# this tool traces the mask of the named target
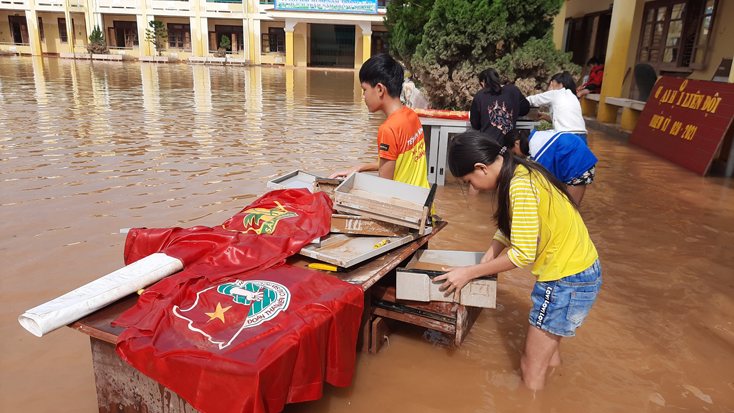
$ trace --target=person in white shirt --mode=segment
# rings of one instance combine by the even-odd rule
[[[527,97],[527,101],[533,106],[538,107],[544,105],[550,105],[550,115],[543,113],[539,113],[538,119],[542,119],[552,123],[553,127],[556,131],[561,131],[573,133],[577,135],[588,145],[587,138],[587,132],[584,121],[580,104],[576,92],[576,86],[572,76],[567,71],[553,76],[548,87],[548,91]]]

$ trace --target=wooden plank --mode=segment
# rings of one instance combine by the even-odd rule
[[[374,300],[393,302],[394,303],[404,305],[419,310],[436,314],[442,316],[456,319],[456,314],[459,304],[447,302],[440,302],[436,301],[424,302],[407,300],[397,299],[395,295],[395,286],[374,285],[372,289],[372,295]]]
[[[330,234],[322,238],[319,245],[312,244],[308,245],[300,250],[299,254],[331,264],[346,268],[352,267],[372,258],[411,242],[420,237],[416,232],[402,237],[362,236],[342,234]],[[338,239],[338,241],[332,242],[333,239]]]
[[[366,217],[350,215],[333,214],[331,220],[331,233],[359,234],[364,235],[389,236],[406,236],[409,232],[409,228],[394,224],[376,220]]]
[[[315,185],[317,190],[326,193],[329,198],[334,202],[334,191],[343,181],[338,179],[316,178]]]
[[[455,340],[455,346],[459,348],[476,320],[483,309],[476,307],[468,307],[461,305],[457,310],[457,318]]]
[[[407,313],[403,313],[376,307],[372,310],[374,315],[380,316],[428,328],[444,332],[450,334],[455,334],[456,329],[454,323],[443,322]]]
[[[420,225],[420,221],[417,219],[410,219],[396,218],[392,216],[373,212],[371,211],[358,208],[353,208],[345,205],[335,204],[334,207],[338,212],[363,216],[390,223],[415,229],[419,229]]]
[[[376,317],[374,321],[372,321],[371,334],[371,345],[370,354],[376,354],[380,351],[388,337],[390,333],[390,329],[385,319],[381,317]]]
[[[349,212],[413,228],[420,229],[420,223],[425,214],[424,206],[430,194],[431,190],[362,173],[353,173],[335,191],[335,209],[345,208]]]
[[[137,302],[138,298],[138,294],[132,294],[100,310],[85,317],[70,325],[69,327],[82,332],[100,340],[115,344],[117,340],[118,335],[124,331],[124,328],[117,327],[113,327],[109,324],[116,319],[123,313],[134,306]]]

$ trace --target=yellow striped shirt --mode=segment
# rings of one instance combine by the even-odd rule
[[[599,256],[589,236],[588,231],[578,211],[565,198],[563,194],[559,191],[539,173],[535,172],[530,175],[526,167],[519,165],[514,172],[510,185],[511,236],[509,242],[499,229],[493,238],[510,248],[507,254],[509,259],[519,268],[534,262],[531,272],[536,276],[538,281],[552,281],[581,272],[591,266]]]

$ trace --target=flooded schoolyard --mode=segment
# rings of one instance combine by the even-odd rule
[[[97,408],[88,336],[65,328],[36,339],[19,325],[16,318],[24,311],[121,267],[125,227],[217,226],[266,191],[267,180],[298,168],[320,174],[376,159],[376,131],[385,116],[367,113],[355,72],[273,68],[75,62],[53,58],[4,58],[0,58],[0,307],[0,412],[94,412]],[[358,355],[355,377],[349,389],[326,386],[322,400],[287,406],[287,412],[679,412],[734,412],[734,184],[722,178],[703,178],[635,147],[592,131],[589,145],[599,159],[597,178],[584,197],[582,214],[600,254],[604,283],[596,305],[575,338],[562,340],[563,365],[551,372],[546,391],[530,392],[519,382],[519,357],[524,344],[533,278],[526,269],[500,274],[496,310],[484,310],[461,348],[452,347],[448,336],[407,325],[394,333],[379,355]],[[450,225],[430,242],[431,249],[482,251],[489,246],[494,232],[489,194],[467,197],[456,184],[439,187],[435,209]]]

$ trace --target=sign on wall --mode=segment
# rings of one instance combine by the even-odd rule
[[[725,84],[714,82],[662,77],[657,81],[631,136],[630,142],[701,175],[706,175],[727,131],[731,127],[734,116],[734,84]]]
[[[343,13],[358,13],[377,14],[377,0],[275,0],[274,6],[275,10],[294,11],[336,12]]]

